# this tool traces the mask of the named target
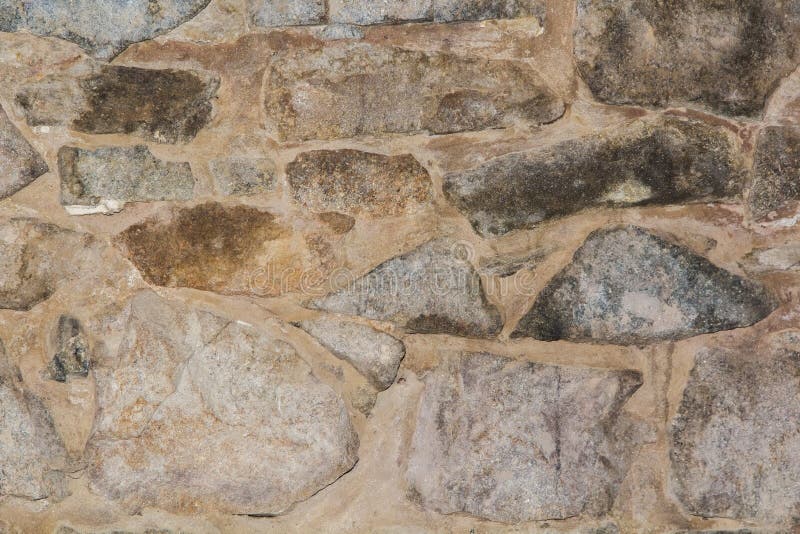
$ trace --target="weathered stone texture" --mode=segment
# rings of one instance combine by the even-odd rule
[[[574,255],[572,263],[550,280],[514,331],[512,337],[528,336],[547,341],[563,339],[585,342],[627,344],[644,344],[747,326],[756,323],[771,313],[777,306],[777,301],[757,282],[742,278],[718,267],[683,247],[633,225],[599,230],[592,233]]]
[[[674,491],[688,512],[694,515],[746,519],[762,519],[774,524],[795,519],[800,497],[797,492],[800,478],[800,409],[796,401],[800,391],[798,380],[800,373],[800,333],[793,330],[781,332],[753,346],[746,344],[741,347],[708,347],[698,353],[670,432],[670,454]]]
[[[547,148],[497,157],[473,169],[446,174],[443,187],[445,194],[471,222],[480,235],[500,235],[516,229],[529,229],[544,221],[595,206],[614,206],[655,205],[731,200],[740,194],[747,179],[747,173],[733,135],[728,130],[701,122],[666,117],[653,121],[636,121],[620,131],[597,134],[561,142]]]
[[[302,153],[292,162],[287,165],[286,173],[294,198],[303,206],[317,212],[334,211],[351,215],[368,214],[387,216],[410,212],[429,202],[432,196],[432,184],[427,170],[410,154],[390,156],[348,149],[338,150],[321,150]]]
[[[247,0],[250,20],[255,27],[267,27],[290,26],[320,24],[324,22],[326,17],[326,0]]]
[[[379,390],[385,390],[394,382],[401,361],[405,355],[405,346],[400,340],[366,325],[323,317],[317,319],[300,321],[297,325],[317,340],[323,346],[338,358],[348,361]]]
[[[0,174],[0,199],[10,196],[26,186],[49,170],[46,163],[9,119],[4,109],[0,106],[0,162],[2,162],[2,174]]]
[[[760,132],[755,152],[754,175],[748,198],[751,214],[756,218],[761,218],[793,201],[800,200],[800,127],[767,127]]]
[[[60,382],[66,382],[69,377],[88,377],[90,365],[90,351],[89,342],[78,319],[68,315],[60,315],[55,332],[55,343],[56,351],[50,363],[48,370],[50,379]]]
[[[309,306],[321,310],[396,322],[412,332],[429,333],[444,333],[474,337],[494,337],[502,327],[502,319],[496,307],[487,300],[480,278],[472,265],[457,254],[457,244],[446,238],[429,242],[412,251],[383,263],[348,286],[326,296],[310,301]]]
[[[62,442],[55,430],[51,419],[41,401],[24,388],[18,377],[19,371],[12,368],[1,340],[0,343],[0,435],[0,496],[14,496],[29,499],[59,498],[66,494],[67,488],[64,472],[66,453]]]
[[[211,160],[210,167],[216,186],[220,193],[227,196],[250,195],[272,191],[275,186],[275,165],[272,160],[264,158],[229,157]]]
[[[248,326],[203,311],[162,300],[150,291],[137,294],[129,303],[127,330],[117,353],[108,355],[96,369],[99,411],[90,449],[89,477],[93,489],[130,507],[155,506],[172,509],[210,508],[238,514],[275,514],[315,493],[351,468],[357,459],[358,438],[351,425],[343,400],[329,387],[319,381],[291,345]]]
[[[492,0],[434,0],[434,21],[439,22],[449,22],[494,19],[505,19],[523,17],[536,17],[539,21],[540,25],[544,26],[546,11],[546,3],[542,0],[506,0],[502,1]]]
[[[440,513],[465,513],[497,521],[512,523],[531,520],[561,519],[581,514],[600,515],[609,510],[641,438],[634,423],[621,413],[622,406],[642,383],[641,375],[634,371],[584,369],[515,361],[484,353],[464,353],[443,361],[438,369],[427,376],[413,439],[407,476],[422,505]]]
[[[131,44],[163,34],[195,16],[208,4],[210,0],[73,0],[67,3],[56,0],[36,0],[24,2],[13,0],[1,0],[0,5],[0,31],[9,32],[25,30],[37,35],[57,37],[75,43],[96,57],[110,59]]]
[[[278,53],[271,61],[267,71],[265,105],[269,127],[283,140],[321,139],[419,132],[445,133],[507,127],[518,122],[534,125],[555,121],[564,113],[564,104],[529,66],[519,62],[465,58],[450,54],[427,54],[420,52],[360,43],[332,43],[321,49],[296,49]]]
[[[64,124],[77,131],[94,134],[130,134],[160,143],[190,142],[211,119],[213,98],[219,86],[219,80],[205,73],[171,69],[147,69],[135,67],[101,65],[74,79],[50,78],[22,87],[15,100],[25,114],[27,122],[33,126]]]
[[[169,162],[157,159],[144,144],[132,147],[106,147],[90,150],[67,146],[60,149],[58,155],[58,163],[61,180],[61,204],[73,208],[75,213],[88,212],[115,212],[127,202],[174,200],[187,200],[192,199],[195,181],[188,163]]]
[[[699,0],[642,1],[636,0],[579,0],[575,33],[575,53],[579,70],[596,97],[603,101],[616,104],[637,104],[649,106],[702,105],[718,113],[756,117],[762,113],[766,100],[778,81],[796,68],[800,60],[797,44],[800,33],[800,4],[795,0],[783,2],[725,0],[714,2]]]
[[[424,21],[433,19],[433,0],[397,0],[376,2],[372,0],[330,0],[330,18],[332,22],[362,25],[386,23]]]

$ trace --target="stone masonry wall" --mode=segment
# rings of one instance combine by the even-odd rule
[[[800,533],[800,0],[0,0],[0,532],[60,534],[310,532],[397,533]]]

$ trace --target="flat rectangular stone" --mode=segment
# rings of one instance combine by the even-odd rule
[[[248,0],[248,9],[250,21],[256,27],[276,27],[320,24],[324,23],[326,15],[325,0]]]
[[[494,19],[505,19],[525,17],[535,17],[539,19],[541,25],[543,26],[546,12],[546,6],[543,0],[507,0],[503,1],[491,0],[434,0],[434,21],[439,22],[447,22]]]
[[[433,0],[329,0],[331,22],[362,25],[416,21],[429,21],[433,19]]]

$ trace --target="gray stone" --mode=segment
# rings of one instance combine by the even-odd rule
[[[447,22],[494,19],[507,19],[523,17],[534,17],[538,19],[540,26],[544,27],[546,11],[546,3],[542,0],[434,0],[434,18],[436,22]]]
[[[297,325],[313,337],[324,347],[337,357],[349,362],[379,390],[385,390],[393,384],[400,364],[405,354],[405,346],[400,340],[366,325],[322,317],[317,319],[300,321]]]
[[[800,484],[800,405],[797,401],[800,391],[797,378],[800,373],[800,332],[791,329],[752,343],[745,342],[734,348],[720,346],[704,348],[698,353],[669,434],[672,490],[690,514],[706,517],[722,517],[746,520],[762,520],[774,524],[796,520],[800,498],[797,489]]]
[[[177,200],[188,200],[192,198],[195,181],[188,163],[178,163],[159,160],[143,144],[132,147],[103,147],[91,150],[74,147],[62,147],[58,153],[58,162],[61,181],[61,204],[70,207],[73,214],[119,211],[126,202]]]
[[[102,357],[95,368],[98,411],[88,450],[90,488],[102,495],[133,509],[150,506],[179,511],[213,510],[224,513],[266,515],[281,513],[294,503],[306,499],[350,469],[357,460],[358,440],[342,398],[313,375],[310,367],[288,343],[248,325],[181,304],[168,302],[148,290],[133,296],[121,318],[128,317],[125,334],[119,346]]]
[[[346,24],[329,24],[319,30],[317,34],[321,39],[326,40],[360,39],[364,37],[363,31],[359,26]]]
[[[447,53],[427,53],[364,43],[328,42],[325,47],[293,48],[278,53],[272,58],[265,77],[265,106],[268,126],[282,140],[329,139],[371,135],[424,132],[446,133],[508,127],[517,123],[536,125],[552,122],[563,115],[564,104],[533,69],[521,62],[467,58]]]
[[[580,72],[596,97],[605,102],[616,104],[636,104],[649,106],[700,105],[719,113],[756,117],[762,113],[767,98],[779,80],[794,70],[799,62],[797,44],[800,34],[800,2],[793,0],[782,2],[728,0],[711,2],[704,0],[578,0],[575,35],[575,54]]]
[[[210,162],[210,169],[218,191],[223,194],[232,196],[257,194],[272,191],[275,187],[275,165],[272,160],[264,158],[230,157],[228,158],[216,159]]]
[[[443,187],[445,195],[469,220],[480,235],[500,235],[516,229],[529,229],[546,220],[567,215],[595,206],[613,206],[658,205],[731,200],[739,195],[748,176],[733,135],[727,130],[701,122],[666,117],[653,121],[637,121],[619,131],[604,133],[568,140],[543,149],[499,156],[473,169],[446,174]]]
[[[765,127],[759,134],[754,160],[754,175],[748,198],[750,212],[754,218],[763,218],[772,212],[800,199],[800,127]]]
[[[42,402],[23,388],[18,370],[13,369],[7,358],[2,342],[0,342],[0,429],[0,496],[13,496],[29,499],[60,498],[68,493],[64,471],[66,460],[66,451]]]
[[[58,322],[55,337],[56,352],[51,361],[48,370],[50,374],[50,379],[61,382],[66,382],[68,377],[74,376],[83,377],[88,376],[90,364],[90,349],[88,340],[79,321],[74,317],[66,315],[60,315]]]
[[[547,341],[563,339],[575,341],[623,344],[643,344],[689,337],[700,334],[742,327],[756,323],[771,313],[777,306],[777,301],[757,282],[742,278],[718,267],[686,248],[634,226],[623,226],[598,230],[592,233],[576,252],[571,263],[549,281],[514,331],[512,337],[528,336]]]
[[[386,216],[412,212],[421,206],[429,203],[432,197],[432,184],[428,171],[410,154],[390,156],[348,149],[335,150],[316,150],[302,153],[286,167],[286,174],[295,200],[305,207],[316,212],[333,211],[350,215],[367,214]]]
[[[255,27],[270,27],[291,26],[320,24],[325,22],[326,14],[326,0],[247,0],[250,20]]]
[[[446,333],[471,337],[494,337],[502,329],[502,320],[497,308],[487,301],[480,278],[471,264],[459,256],[458,243],[443,239],[429,242],[410,252],[386,261],[348,286],[308,303],[312,308],[337,313],[364,316],[371,319],[393,321],[412,332],[425,333]]]
[[[219,79],[201,72],[169,69],[150,69],[110,65],[94,65],[85,73],[73,78],[49,77],[23,87],[16,96],[16,102],[25,113],[27,122],[32,126],[63,124],[77,131],[94,134],[129,134],[160,143],[190,142],[210,120],[212,113],[212,100],[219,86]]]
[[[420,403],[407,472],[408,481],[424,507],[445,514],[466,513],[483,518],[510,523],[533,520],[562,519],[582,514],[602,515],[610,509],[633,456],[644,437],[642,428],[621,412],[621,408],[642,383],[641,374],[635,371],[574,368],[511,360],[486,353],[463,353],[446,359],[425,378],[425,389]]]
[[[762,273],[786,271],[796,271],[800,270],[800,243],[790,242],[782,244],[777,244],[771,247],[754,249],[743,258],[741,264],[747,273],[761,274]]]
[[[428,21],[433,19],[433,0],[392,0],[386,1],[364,0],[329,0],[330,18],[332,22],[361,25],[421,21]]]
[[[59,0],[34,0],[23,2],[15,0],[0,0],[0,31],[9,32],[24,30],[37,35],[57,37],[73,42],[98,58],[110,59],[133,43],[147,40],[167,32],[197,15],[208,4],[210,0],[73,0],[66,2]]]
[[[28,142],[17,128],[9,119],[4,109],[0,105],[0,161],[2,161],[3,172],[0,178],[0,199],[10,196],[23,188],[48,171],[48,167],[43,159]]]

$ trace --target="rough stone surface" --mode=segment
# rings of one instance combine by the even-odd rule
[[[272,514],[282,512],[296,501],[304,500],[354,466],[359,442],[342,399],[328,386],[318,380],[292,346],[250,327],[203,311],[167,302],[148,291],[137,294],[129,303],[126,332],[117,354],[110,354],[96,369],[100,409],[91,443],[89,475],[92,489],[132,507],[152,505],[175,509],[193,509],[209,507],[238,514]]]
[[[795,69],[800,61],[796,43],[800,37],[800,4],[795,0],[780,2],[726,0],[715,2],[703,0],[672,0],[664,2],[629,0],[579,0],[575,33],[575,53],[579,70],[596,97],[603,101],[616,104],[637,104],[649,106],[686,105],[702,105],[718,113],[756,117],[762,113],[767,98],[779,80]]]
[[[69,80],[53,76],[24,87],[16,96],[15,100],[25,114],[27,122],[32,126],[52,125],[66,122],[72,130],[93,134],[130,134],[160,143],[190,142],[211,119],[213,98],[219,86],[219,80],[209,75],[194,71],[167,69],[150,69],[101,64],[86,74]]]
[[[522,17],[536,17],[539,21],[540,25],[544,26],[546,11],[546,6],[544,0],[507,0],[503,1],[491,0],[434,0],[434,18],[436,22],[446,22],[497,19],[506,19]]]
[[[394,383],[400,363],[405,355],[405,346],[400,340],[366,325],[322,317],[317,319],[301,321],[297,325],[317,340],[323,346],[338,358],[348,361],[379,390],[385,390]]]
[[[324,22],[326,17],[326,0],[247,0],[250,20],[255,27],[267,27],[290,26],[320,24]]]
[[[722,269],[687,249],[635,226],[624,226],[598,230],[592,233],[574,255],[572,263],[551,279],[513,332],[512,337],[528,336],[547,341],[563,339],[596,343],[643,344],[747,326],[756,323],[771,313],[777,306],[776,300],[759,283],[740,277]]]
[[[396,0],[388,2],[377,2],[370,0],[330,0],[330,18],[332,22],[362,25],[386,23],[424,21],[433,19],[433,0]]]
[[[696,121],[687,121],[675,118],[665,118],[655,121],[638,121],[619,131],[571,139],[543,149],[500,156],[470,170],[446,174],[443,187],[446,197],[458,207],[480,235],[500,235],[516,229],[529,229],[546,220],[574,213],[593,206],[625,206],[716,201],[735,198],[741,191],[748,177],[733,136],[724,129]]]
[[[210,167],[216,186],[220,193],[229,196],[249,195],[268,192],[275,188],[275,165],[272,160],[264,158],[229,157],[217,159],[210,162]]]
[[[68,377],[88,377],[90,365],[90,349],[88,340],[79,321],[74,317],[67,315],[60,315],[56,329],[55,338],[56,351],[49,365],[50,379],[60,382],[66,382]]]
[[[407,477],[423,506],[441,513],[466,513],[493,520],[507,522],[566,518],[581,514],[599,515],[608,511],[613,503],[618,487],[638,446],[635,425],[621,413],[622,406],[643,382],[637,371],[584,369],[515,361],[484,353],[463,353],[444,361],[426,379],[413,439]]]
[[[361,214],[396,215],[411,211],[429,202],[432,196],[432,184],[427,170],[410,154],[390,156],[348,149],[314,151],[302,153],[292,162],[287,165],[286,173],[294,198],[303,206],[317,212],[333,211],[353,215]]]
[[[267,71],[265,104],[269,127],[282,139],[330,139],[355,136],[421,132],[445,133],[507,127],[517,122],[533,125],[551,122],[563,115],[564,104],[531,68],[523,63],[465,58],[450,54],[434,54],[359,43],[333,43],[321,49],[291,50],[276,54]]]
[[[17,372],[10,366],[2,341],[0,343],[0,436],[0,496],[13,496],[31,499],[57,498],[65,496],[67,488],[64,472],[66,452],[49,415],[39,399],[24,389]]]
[[[110,59],[131,44],[158,36],[176,27],[195,16],[208,4],[209,0],[75,0],[67,3],[56,0],[36,0],[25,2],[14,0],[0,0],[0,31],[13,32],[24,30],[37,35],[56,37],[70,41],[99,58]]]
[[[776,334],[752,347],[708,347],[698,353],[670,432],[670,455],[675,493],[689,513],[694,515],[748,519],[765,519],[774,523],[794,519],[800,501],[796,489],[800,483],[800,412],[796,400],[800,391],[800,332],[792,330]]]
[[[293,228],[282,223],[273,214],[246,205],[224,205],[214,201],[195,206],[178,208],[167,218],[152,218],[131,226],[122,232],[117,239],[133,262],[150,283],[171,287],[188,287],[230,294],[274,295],[303,288],[308,271],[324,274],[329,258],[329,250],[318,245],[315,235],[292,232]]]
[[[767,127],[760,132],[756,148],[754,167],[754,175],[748,199],[751,212],[755,218],[761,218],[793,201],[800,200],[800,127]]]
[[[4,109],[0,105],[0,160],[3,168],[0,177],[0,199],[10,196],[26,186],[49,170],[46,163],[9,119]]]
[[[502,320],[496,307],[488,302],[480,279],[472,265],[458,255],[458,244],[445,239],[429,242],[412,251],[383,263],[348,286],[311,302],[311,307],[330,312],[364,316],[371,319],[392,321],[400,324],[410,331],[424,333],[446,333],[471,337],[494,337],[502,327]]]
[[[58,154],[58,163],[61,180],[61,205],[73,207],[76,213],[114,211],[119,209],[127,202],[170,200],[188,200],[192,198],[195,181],[188,163],[169,162],[157,159],[145,145],[139,145],[132,147],[103,147],[92,151],[74,147],[62,147]]]

